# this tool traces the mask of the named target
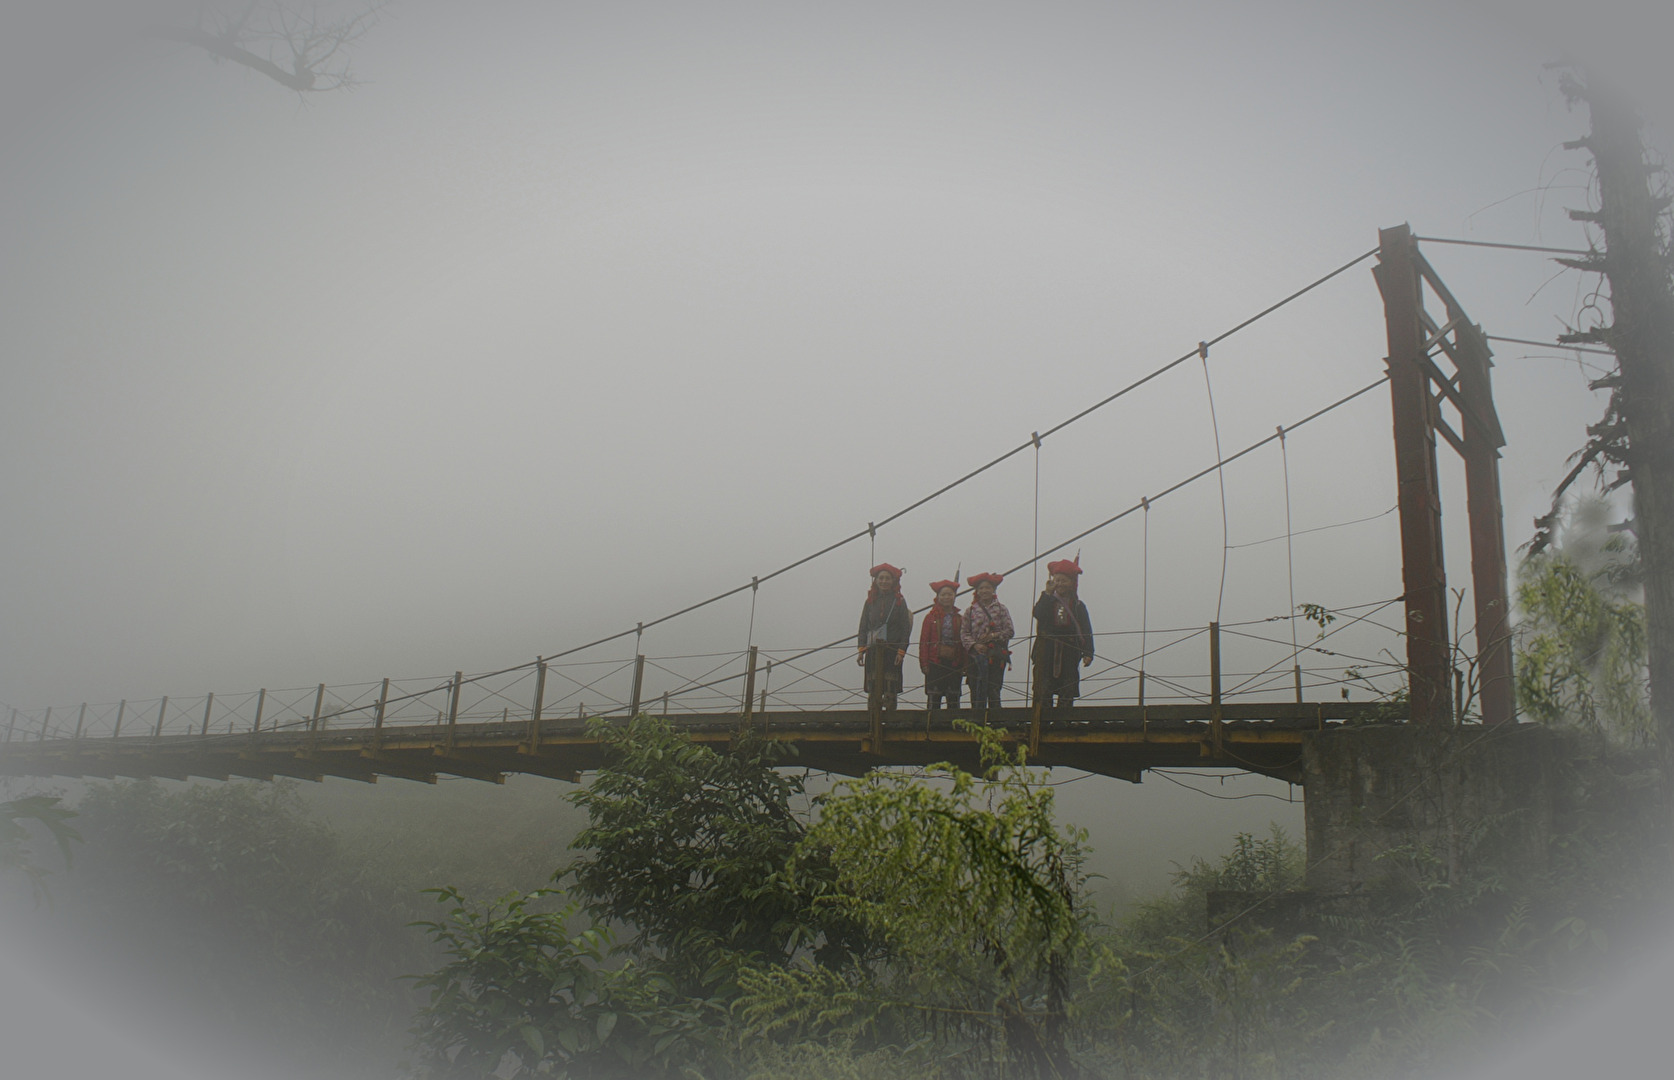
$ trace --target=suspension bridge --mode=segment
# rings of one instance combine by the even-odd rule
[[[896,512],[785,566],[651,621],[499,670],[325,685],[9,710],[0,755],[0,776],[406,779],[432,783],[444,775],[498,782],[511,772],[571,779],[602,764],[601,742],[590,725],[647,713],[666,717],[698,741],[724,749],[746,731],[795,744],[794,763],[841,773],[946,760],[974,767],[977,741],[953,719],[976,719],[1029,749],[1030,760],[1137,781],[1148,768],[1189,766],[1247,770],[1302,783],[1308,735],[1347,724],[1496,725],[1514,721],[1506,564],[1498,469],[1504,438],[1493,404],[1489,342],[1425,257],[1419,240],[1404,226],[1380,231],[1379,245]],[[876,536],[878,531],[1146,386],[1175,368],[1199,361],[1208,383],[1210,349],[1368,261],[1382,300],[1388,349],[1383,377],[1276,425],[1274,434],[1225,454],[1216,442],[1215,462],[1071,535],[1033,551],[1005,574],[1026,570],[1125,518],[1141,517],[1147,548],[1152,511],[1193,484],[1222,482],[1226,465],[1275,445],[1284,466],[1289,606],[1251,619],[1154,628],[1142,603],[1139,625],[1095,634],[1100,660],[1082,676],[1082,699],[1069,711],[1042,706],[1020,663],[999,709],[984,713],[868,708],[860,688],[852,634],[801,646],[756,643],[728,652],[648,656],[642,650],[645,631],[737,595],[750,595],[791,570]],[[1392,414],[1400,546],[1402,594],[1302,612],[1295,601],[1287,437],[1329,413],[1377,400],[1387,385]],[[1467,628],[1460,593],[1451,607],[1443,559],[1437,454],[1444,443],[1464,461],[1474,622]],[[1350,688],[1382,699],[1348,701]]]

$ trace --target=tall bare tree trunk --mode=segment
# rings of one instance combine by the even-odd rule
[[[1644,569],[1651,706],[1666,791],[1674,795],[1674,285],[1666,239],[1659,231],[1657,220],[1668,204],[1651,192],[1639,117],[1631,105],[1601,78],[1590,76],[1580,92],[1591,112],[1591,133],[1581,143],[1595,158],[1601,209],[1573,216],[1595,221],[1604,232],[1606,251],[1600,266],[1610,284],[1612,323],[1600,336],[1618,357],[1620,410],[1627,432],[1626,461],[1634,495],[1635,528]]]

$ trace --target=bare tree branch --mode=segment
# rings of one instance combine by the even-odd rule
[[[227,0],[205,0],[187,17],[143,26],[141,36],[199,47],[216,58],[241,64],[300,94],[346,89],[356,85],[347,54],[374,24],[390,0],[360,0],[353,11],[342,15],[323,14],[320,5],[296,0],[258,0],[236,5]]]

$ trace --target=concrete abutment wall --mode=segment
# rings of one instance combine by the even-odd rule
[[[1339,726],[1307,735],[1303,749],[1307,867],[1305,887],[1315,893],[1344,893],[1382,882],[1413,885],[1423,878],[1458,881],[1461,874],[1490,865],[1507,870],[1537,871],[1547,865],[1557,803],[1556,740],[1546,729],[1530,725],[1467,726],[1440,730],[1413,724]]]

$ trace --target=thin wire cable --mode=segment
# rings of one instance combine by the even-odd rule
[[[1034,464],[1034,493],[1032,550],[1039,551],[1040,466],[1041,435],[1035,431],[1033,439],[1035,449]],[[1038,582],[1039,568],[1038,562],[1032,565],[1032,584],[1031,599],[1040,593]],[[1026,644],[1033,641],[1036,629],[1032,618],[1031,623],[1031,634]]]
[[[1145,507],[1186,487],[1221,467],[1249,454],[1278,438],[1275,434],[1264,437],[1225,459],[1201,470],[1163,490],[1043,551],[1039,551],[1029,559],[1003,572],[1001,577],[1008,577]],[[1317,410],[1287,427],[1287,431],[1294,431],[1384,385],[1389,379],[1387,374],[1363,387]],[[823,650],[833,648],[852,637],[846,634],[828,643],[805,650],[790,657],[793,661]],[[910,612],[914,617],[932,606],[927,604]],[[743,676],[735,675],[716,681],[714,685]]]
[[[1210,792],[1176,779],[1168,770],[1158,769],[1149,769],[1148,771],[1169,781],[1203,796],[1218,799],[1232,801],[1254,798],[1270,798],[1280,801],[1291,802],[1294,801],[1266,792],[1247,793],[1242,795],[1221,795]],[[1184,775],[1200,775],[1202,774],[1188,773]]]
[[[1307,646],[1294,646],[1293,659],[1304,650],[1329,655],[1346,656],[1350,659],[1366,660],[1364,662],[1376,662],[1336,651],[1320,648],[1318,643],[1340,632],[1369,619],[1384,608],[1394,604],[1398,600],[1389,600],[1379,607],[1365,613],[1324,632]],[[1282,641],[1263,637],[1245,632],[1228,629],[1227,633],[1232,636],[1238,636],[1283,645]],[[1282,660],[1269,665],[1250,678],[1254,679],[1276,668]],[[1249,683],[1250,679],[1244,682],[1234,685],[1229,692],[1236,693]]]
[[[1291,491],[1288,464],[1288,447],[1285,429],[1281,425],[1277,430],[1279,441],[1284,481],[1288,599],[1289,603],[1288,610],[1294,614],[1296,610],[1294,580],[1293,535]],[[1289,619],[1292,641],[1292,660],[1293,666],[1299,654],[1296,619]],[[1298,674],[1297,691],[1300,699],[1300,678]]]
[[[1140,705],[1144,705],[1145,667],[1148,652],[1148,554],[1150,499],[1142,496],[1141,503],[1143,508],[1142,525],[1142,603],[1141,646],[1137,700]]]
[[[1200,359],[1212,427],[1217,464],[1215,468],[1218,481],[1223,537],[1221,568],[1216,607],[1216,622],[1221,621],[1230,547],[1229,526],[1221,444],[1211,379],[1207,365],[1209,346],[1207,342],[1200,342],[1198,354]]]
[[[1451,245],[1568,255],[1578,257],[1596,257],[1605,254],[1599,251],[1481,241],[1433,237],[1413,236],[1414,241]]]
[[[1483,337],[1490,341],[1496,341],[1550,349],[1594,354],[1614,357],[1615,353],[1605,349],[1590,348],[1576,345],[1567,345],[1550,341],[1546,342],[1512,337],[1484,334]]]
[[[1378,520],[1396,512],[1399,507],[1398,502],[1386,510],[1377,514],[1329,524],[1277,535],[1255,541],[1251,541],[1230,546],[1235,550],[1263,545],[1280,540],[1288,540],[1295,536],[1303,536]]]
[[[1054,554],[1093,533],[1141,509],[1142,503],[1136,503],[1121,512],[1082,531],[1004,572],[1006,576],[1024,568],[1033,562]],[[1269,435],[1220,461],[1193,474],[1150,498],[1153,503],[1272,442],[1277,435]],[[1385,384],[1389,380],[1386,375],[1288,426],[1286,431],[1293,431]]]

